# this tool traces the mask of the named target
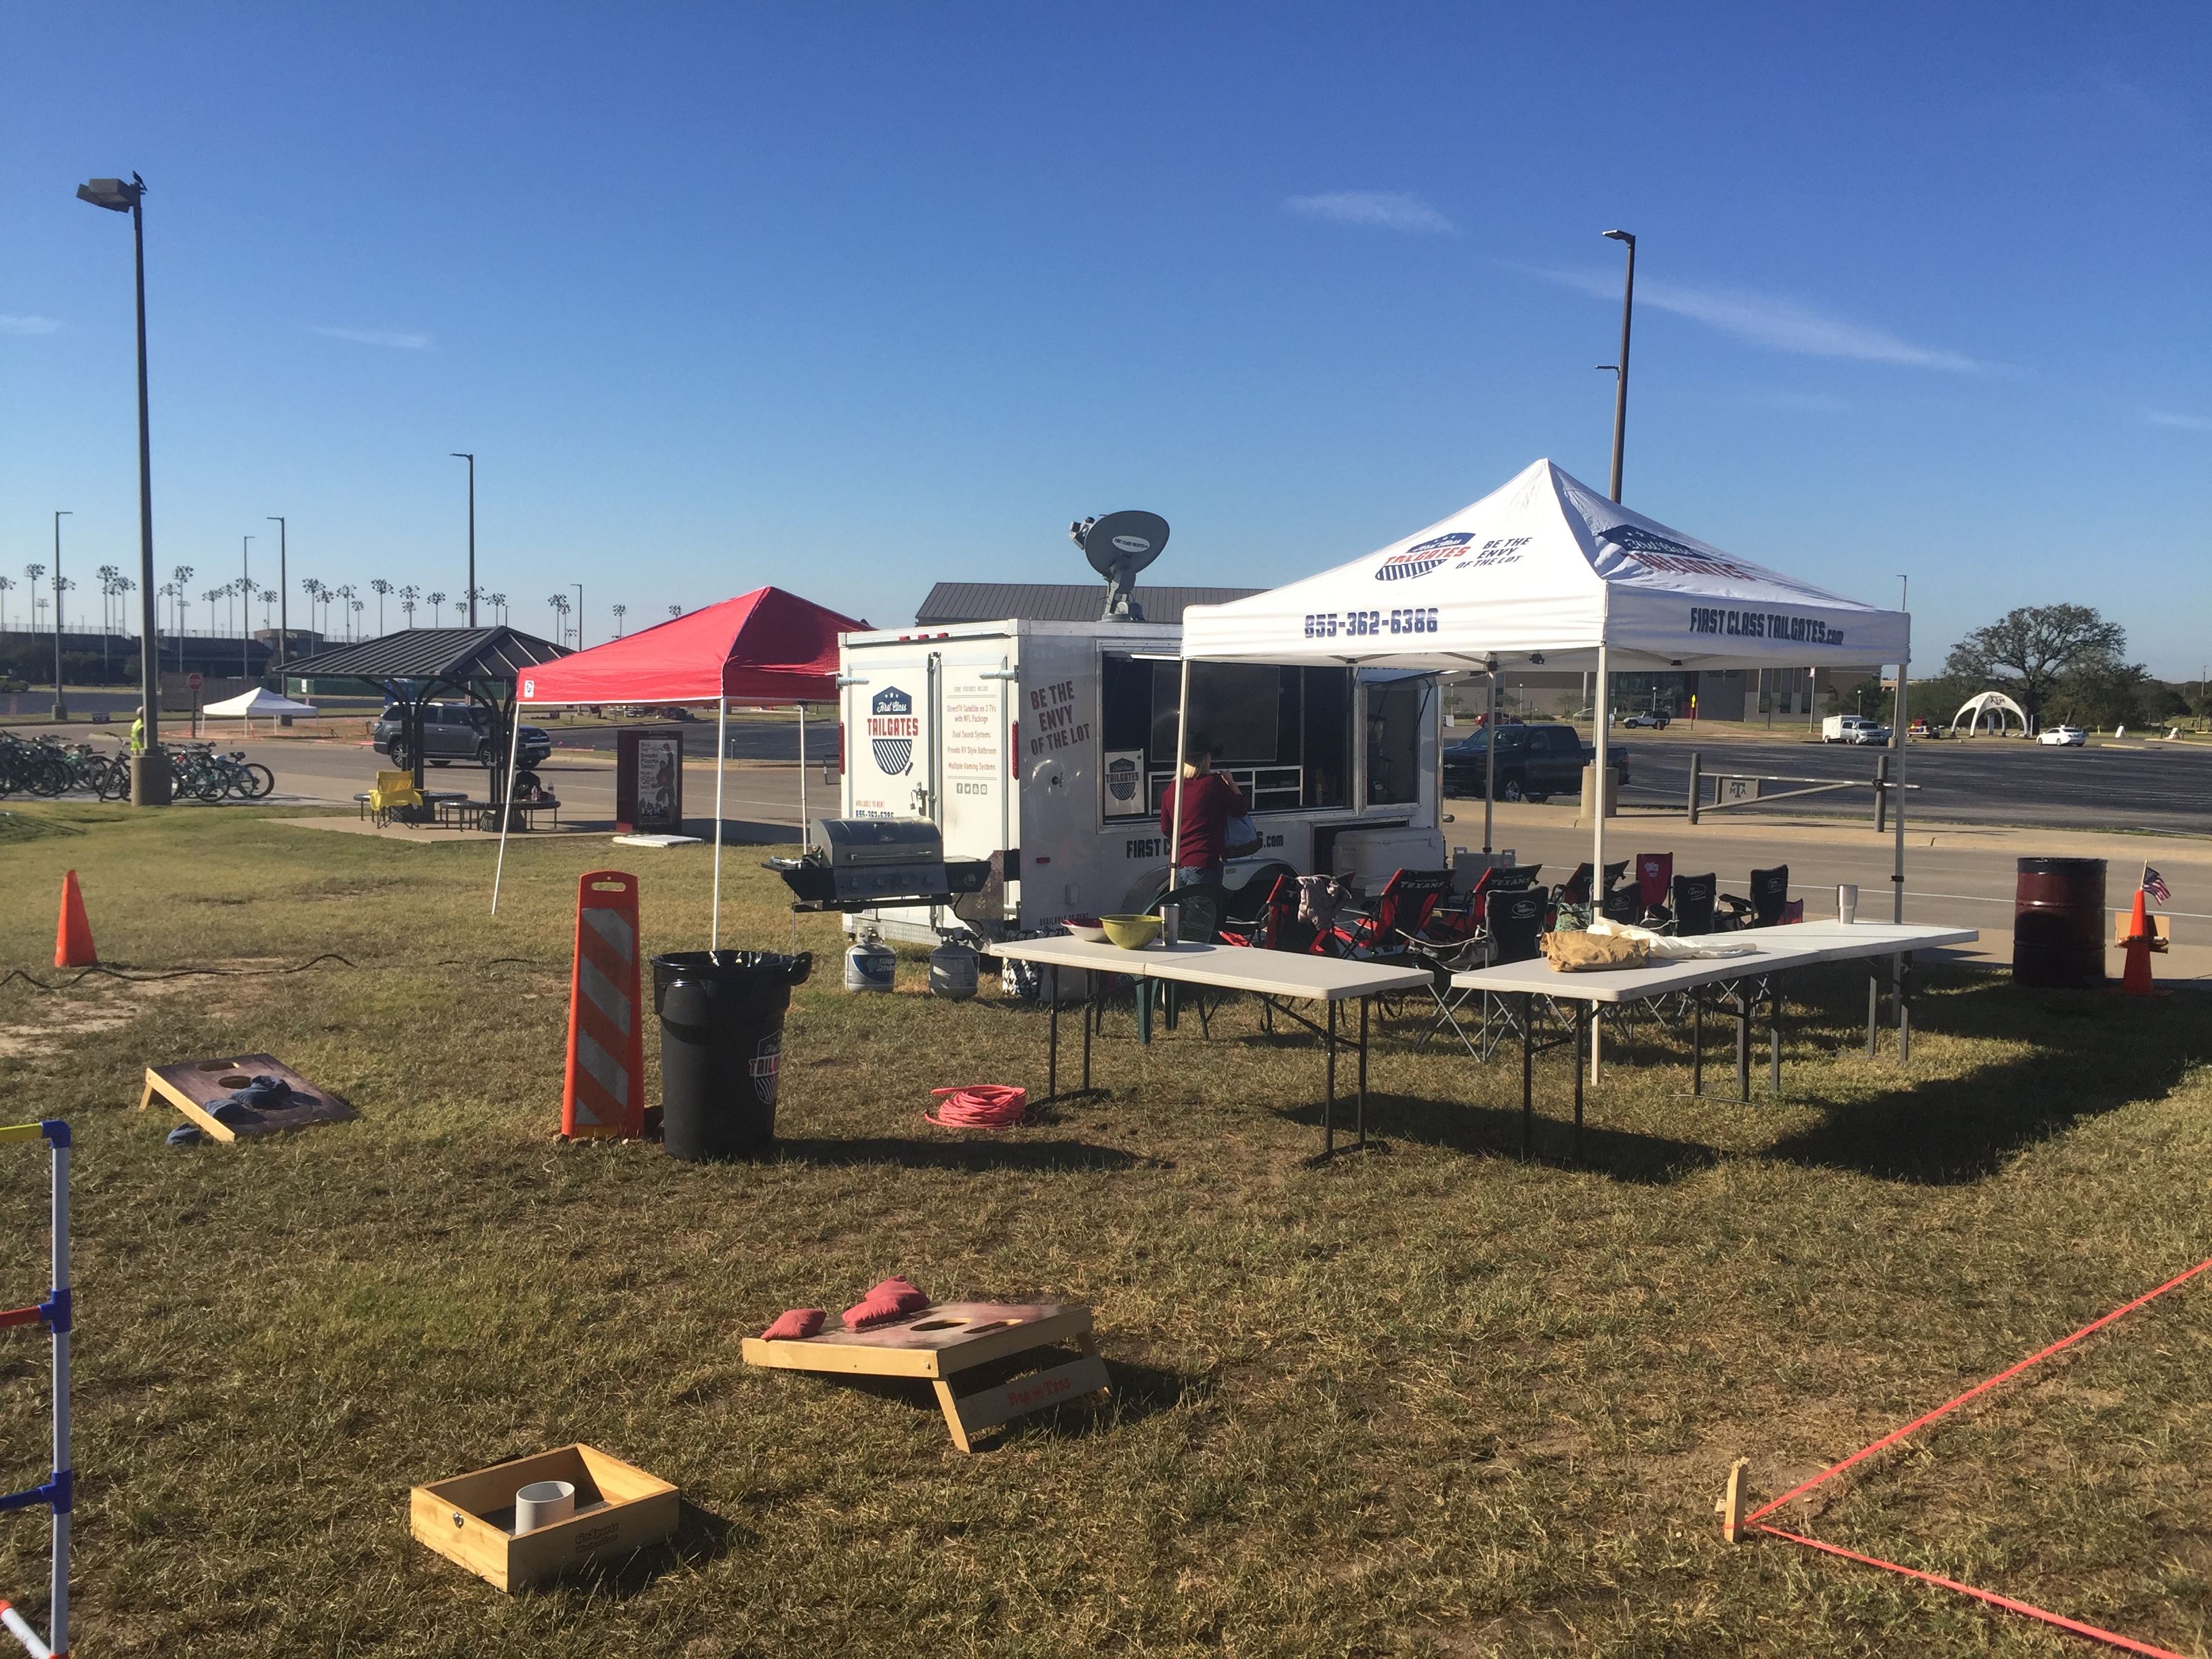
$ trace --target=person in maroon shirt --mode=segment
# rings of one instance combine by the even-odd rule
[[[1177,793],[1182,797],[1180,842],[1175,852],[1175,886],[1220,882],[1224,872],[1227,826],[1232,820],[1248,816],[1249,808],[1238,788],[1228,779],[1212,771],[1212,744],[1207,738],[1194,736],[1189,739],[1183,780],[1177,788],[1164,792],[1159,825],[1164,835],[1174,835]]]

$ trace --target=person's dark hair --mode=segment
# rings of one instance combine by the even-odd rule
[[[1204,755],[1210,757],[1214,750],[1210,735],[1200,732],[1194,731],[1187,733],[1183,757],[1186,761],[1194,756]]]

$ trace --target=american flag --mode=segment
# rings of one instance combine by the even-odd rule
[[[2143,891],[2153,902],[2163,905],[2171,903],[2171,894],[2167,885],[2159,872],[2146,865],[2141,885]]]

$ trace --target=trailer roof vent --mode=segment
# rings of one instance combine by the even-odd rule
[[[1142,608],[1132,598],[1134,576],[1157,558],[1169,538],[1170,528],[1164,517],[1146,511],[1127,510],[1072,522],[1069,533],[1094,569],[1109,580],[1109,591],[1102,621],[1143,622]]]

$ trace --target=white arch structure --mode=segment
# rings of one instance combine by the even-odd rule
[[[2005,717],[2008,713],[2019,720],[2023,738],[2028,734],[2028,721],[2024,711],[2015,701],[2000,691],[1988,691],[1972,698],[1958,710],[1951,724],[1951,730],[1955,732],[1962,721],[1967,723],[1969,735],[1978,735],[1980,724],[1984,714],[1994,714],[1997,723],[1996,735],[2004,736]]]

